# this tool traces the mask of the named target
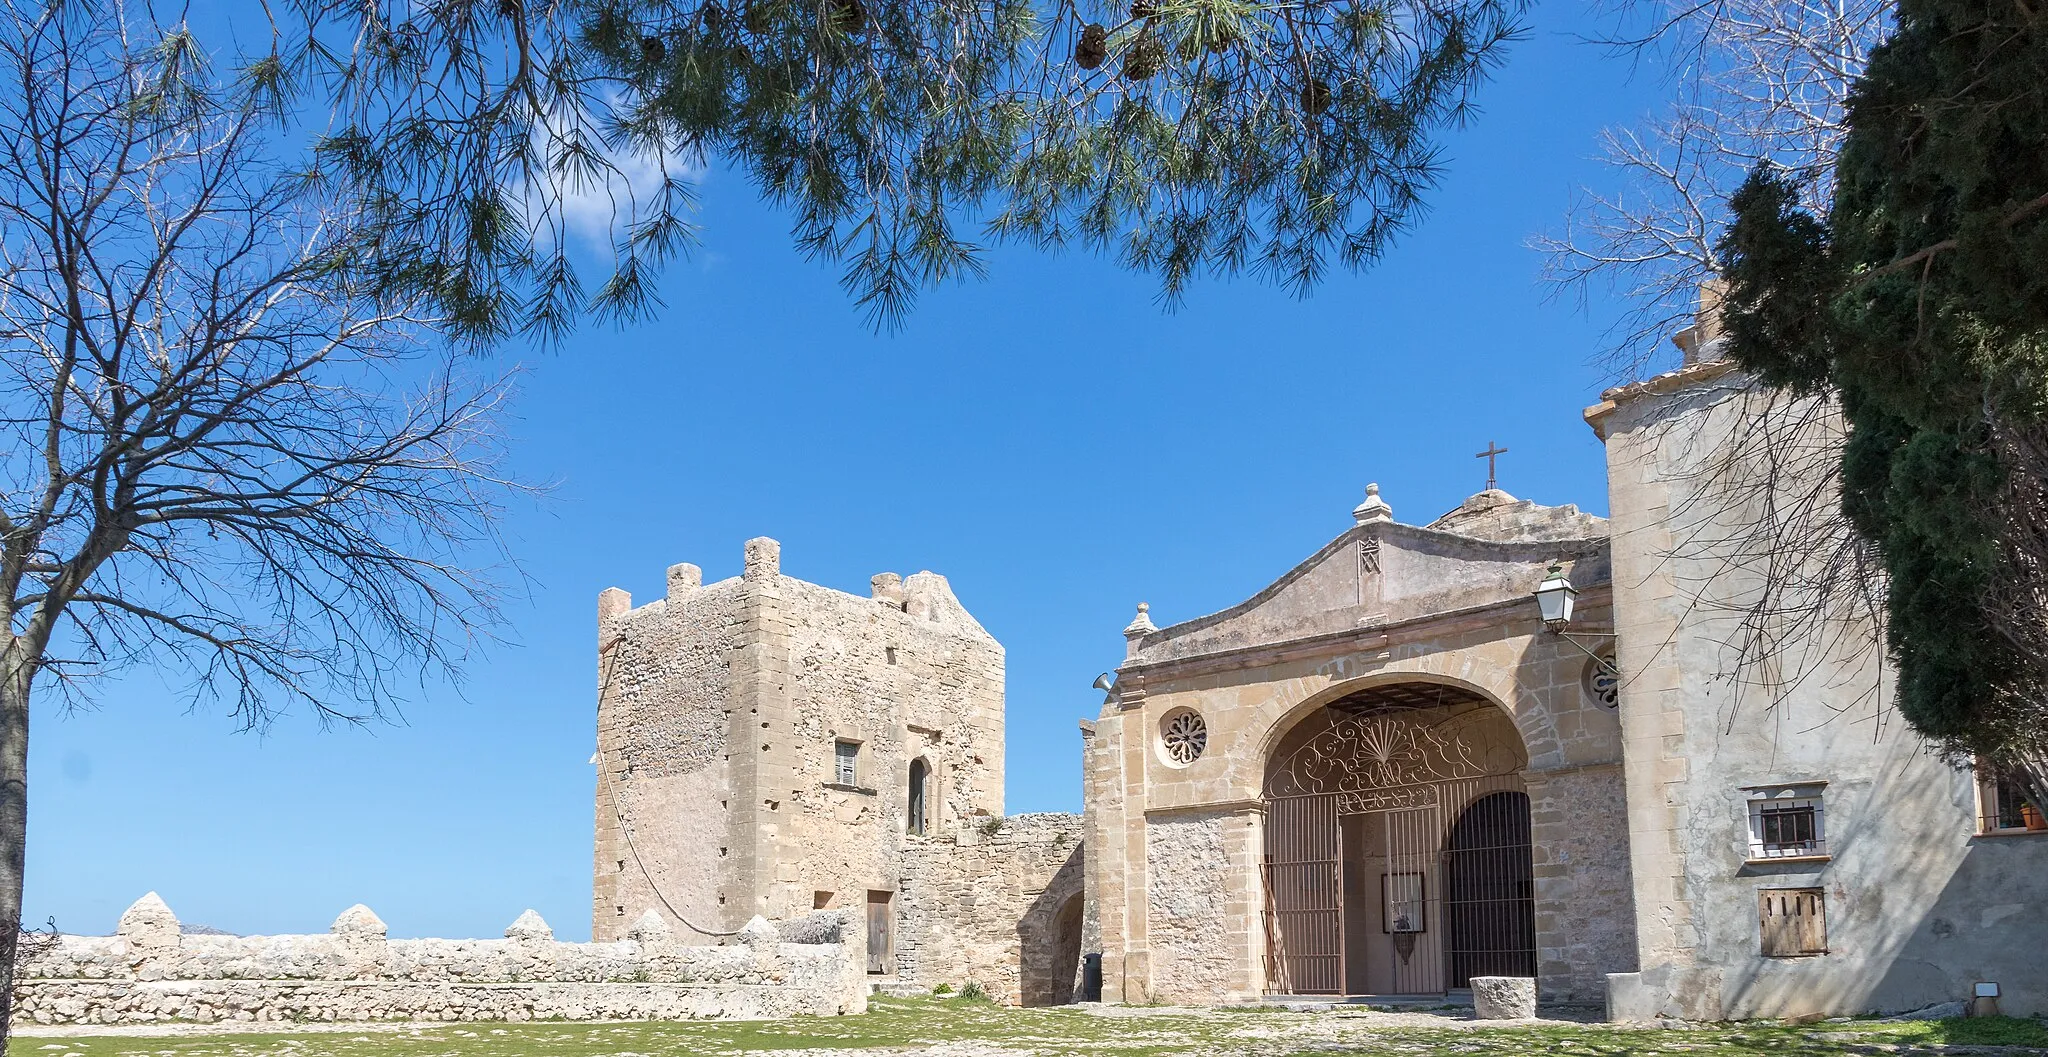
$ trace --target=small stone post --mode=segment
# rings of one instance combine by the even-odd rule
[[[1139,644],[1143,637],[1159,630],[1149,615],[1149,603],[1141,602],[1137,604],[1136,617],[1122,632],[1127,641],[1127,659],[1135,657],[1139,650]]]
[[[511,940],[511,953],[519,978],[536,980],[552,978],[555,969],[554,941],[552,930],[535,910],[527,909],[505,930],[506,939]]]
[[[697,590],[702,584],[702,571],[699,566],[689,563],[680,563],[667,568],[667,597],[670,602],[679,601]]]
[[[758,537],[746,541],[744,545],[744,563],[743,578],[750,581],[774,578],[780,574],[780,544],[774,538]]]
[[[364,979],[379,976],[388,949],[386,925],[366,906],[358,904],[344,911],[331,925],[330,932],[341,959],[344,975],[348,978]]]
[[[174,914],[153,890],[131,905],[119,919],[116,935],[126,942],[128,967],[133,978],[146,981],[176,978],[180,951],[181,926]]]
[[[674,932],[670,924],[651,908],[642,913],[627,930],[626,938],[639,944],[638,958],[640,967],[646,971],[650,979],[664,981],[678,978],[679,966]]]

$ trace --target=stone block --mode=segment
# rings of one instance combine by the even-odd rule
[[[1536,1014],[1536,980],[1531,977],[1480,976],[1471,978],[1471,984],[1476,1020],[1512,1020],[1533,1018]]]

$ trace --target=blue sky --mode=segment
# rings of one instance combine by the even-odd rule
[[[1546,303],[1527,236],[1557,223],[1578,185],[1612,183],[1592,157],[1599,127],[1636,120],[1662,95],[1654,74],[1575,38],[1596,29],[1581,5],[1553,0],[1531,10],[1532,34],[1483,93],[1484,115],[1447,141],[1449,173],[1429,216],[1371,273],[1337,276],[1305,301],[1250,281],[1199,283],[1177,314],[1158,310],[1152,281],[1088,257],[996,251],[988,280],[926,295],[901,333],[874,335],[828,271],[791,250],[786,219],[758,204],[743,181],[714,171],[704,186],[704,247],[663,281],[668,308],[645,327],[586,331],[557,354],[502,353],[528,368],[512,426],[516,470],[559,487],[508,526],[530,588],[508,606],[510,640],[477,663],[461,690],[433,684],[416,693],[400,725],[321,732],[306,715],[288,716],[260,737],[144,676],[104,688],[90,711],[40,711],[33,720],[27,917],[100,933],[143,891],[158,890],[182,919],[246,933],[321,931],[348,905],[366,902],[398,935],[493,936],[531,906],[566,939],[589,935],[595,597],[607,585],[658,598],[668,564],[695,561],[710,579],[737,574],[746,537],[778,537],[786,574],[863,594],[873,572],[937,570],[1008,650],[1008,811],[1079,809],[1078,722],[1099,707],[1089,682],[1122,658],[1121,629],[1143,599],[1163,626],[1246,598],[1346,527],[1367,482],[1378,481],[1400,520],[1425,523],[1482,486],[1487,442],[1502,444],[1501,486],[1521,497],[1606,511],[1602,450],[1578,414],[1598,397],[1602,307]]]

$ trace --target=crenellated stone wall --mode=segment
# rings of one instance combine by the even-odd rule
[[[755,917],[729,946],[686,946],[659,916],[645,913],[622,940],[602,943],[557,942],[540,916],[526,911],[497,940],[387,939],[385,926],[367,907],[355,906],[338,917],[328,934],[251,937],[182,935],[176,917],[153,892],[129,908],[112,937],[65,936],[26,957],[17,970],[15,1016],[34,1023],[129,1023],[163,1021],[302,1021],[767,1018],[864,1012],[866,1005],[865,932],[842,911],[824,911],[777,925]]]

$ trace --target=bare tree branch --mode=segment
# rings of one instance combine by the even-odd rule
[[[324,721],[365,722],[392,709],[407,684],[456,669],[496,624],[494,568],[506,564],[495,527],[503,502],[523,489],[503,473],[497,421],[512,379],[481,377],[433,336],[442,324],[424,298],[388,281],[387,210],[281,164],[279,116],[257,82],[213,71],[182,25],[154,23],[149,10],[58,2],[0,12],[0,619],[0,995],[5,1003],[17,940],[26,816],[26,734],[30,703],[43,690],[73,700],[106,674],[135,665],[186,677],[192,705],[224,704],[244,727],[261,727],[294,705]]]
[[[1657,58],[1674,70],[1672,103],[1636,128],[1609,129],[1602,136],[1601,156],[1615,174],[1617,191],[1582,190],[1559,230],[1531,238],[1555,295],[1585,298],[1594,288],[1613,293],[1621,305],[1599,360],[1616,382],[1635,380],[1668,367],[1676,355],[1665,339],[1688,324],[1699,288],[1721,269],[1716,246],[1728,221],[1726,199],[1758,163],[1767,161],[1788,171],[1805,190],[1807,208],[1823,214],[1832,195],[1833,163],[1844,133],[1844,106],[1855,78],[1893,21],[1894,0],[1615,0],[1616,31],[1600,44]]]

